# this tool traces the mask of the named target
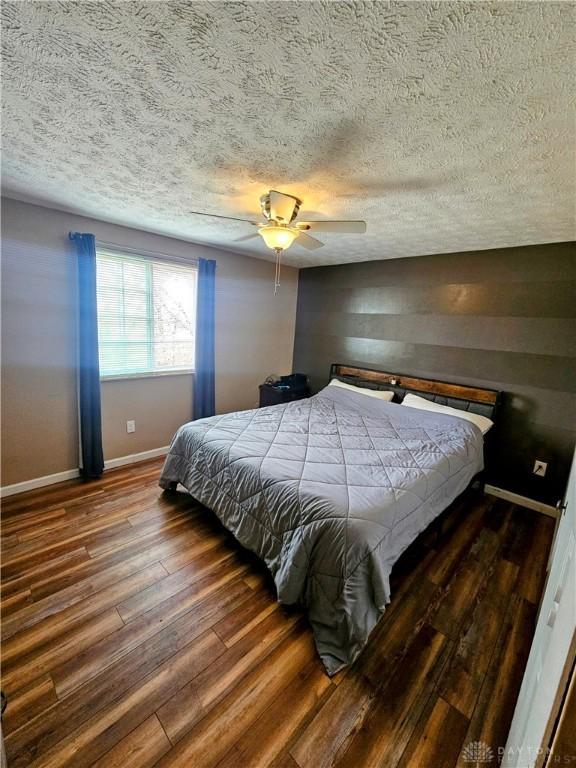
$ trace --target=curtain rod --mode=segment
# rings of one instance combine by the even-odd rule
[[[96,246],[100,247],[121,253],[149,258],[153,258],[182,263],[194,266],[197,266],[199,262],[198,258],[187,258],[179,256],[137,248],[131,247],[96,239]]]

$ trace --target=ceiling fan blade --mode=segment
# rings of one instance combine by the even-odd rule
[[[366,232],[366,221],[311,221],[297,222],[296,227],[305,231],[324,232],[355,233],[361,234]]]
[[[253,239],[259,237],[259,235],[256,231],[255,233],[251,233],[242,237],[238,238],[235,238],[233,242],[241,242]]]
[[[324,243],[302,232],[298,236],[294,242],[308,250],[315,250],[324,246]]]
[[[188,211],[189,214],[209,217],[222,219],[235,221],[242,222],[250,224],[254,226],[258,226],[258,223],[253,221],[241,218],[226,216],[215,214],[203,212],[193,211]]]
[[[278,221],[282,223],[289,223],[292,219],[298,200],[294,197],[271,189],[269,193],[270,207],[270,218]]]

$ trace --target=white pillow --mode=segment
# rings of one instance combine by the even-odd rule
[[[329,386],[337,386],[361,394],[376,398],[385,401],[391,401],[394,396],[394,392],[383,390],[375,390],[356,386],[334,379],[330,381]]]
[[[441,405],[421,397],[409,393],[405,395],[401,405],[414,408],[442,413],[460,418],[474,423],[481,431],[484,436],[487,433],[494,423],[488,418],[484,416],[450,407]]]

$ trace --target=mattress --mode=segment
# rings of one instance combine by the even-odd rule
[[[405,548],[466,488],[472,478],[483,468],[483,439],[478,427],[459,418],[384,402],[336,387],[328,387],[311,398],[285,404],[211,417],[183,425],[174,436],[159,482],[164,489],[181,483],[193,497],[212,510],[243,546],[261,556],[273,575],[280,603],[304,605],[314,633],[316,648],[330,676],[354,661],[367,642],[371,632],[391,599],[389,578],[392,567]]]

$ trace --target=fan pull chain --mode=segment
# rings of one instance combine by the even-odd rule
[[[282,249],[275,249],[276,254],[275,277],[274,291],[274,295],[276,295],[280,286],[281,262]]]

